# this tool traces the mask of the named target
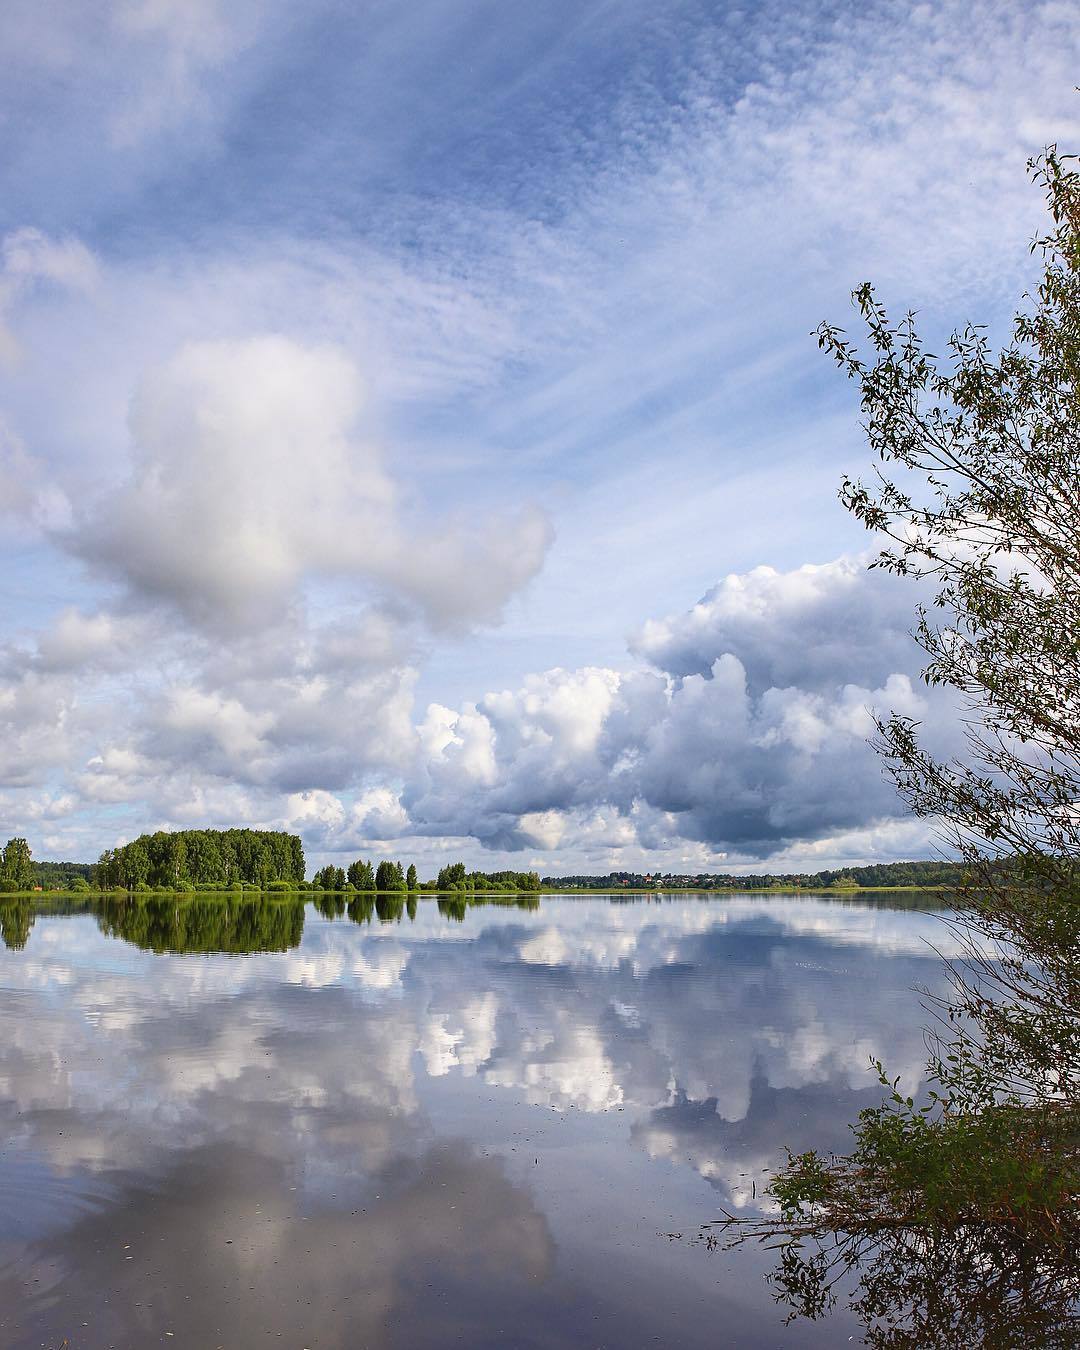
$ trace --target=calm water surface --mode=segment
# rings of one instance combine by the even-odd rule
[[[686,1240],[722,1206],[746,1207],[784,1145],[844,1148],[856,1112],[880,1099],[866,1064],[874,1054],[917,1083],[924,1056],[916,983],[937,984],[941,923],[932,914],[878,903],[746,896],[712,900],[542,899],[534,909],[489,905],[460,912],[424,899],[411,909],[322,914],[296,902],[155,904],[64,915],[7,912],[0,962],[0,1347],[103,1347],[471,1347],[837,1347],[860,1335],[848,1316],[786,1326],[764,1280],[767,1253],[710,1253]]]

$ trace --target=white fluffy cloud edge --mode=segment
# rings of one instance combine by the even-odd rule
[[[81,563],[106,598],[92,609],[61,608],[44,628],[9,641],[0,659],[3,829],[29,836],[38,856],[85,857],[146,829],[246,824],[299,830],[313,859],[363,853],[405,855],[423,867],[459,855],[478,866],[601,871],[623,867],[795,866],[927,854],[930,827],[908,818],[868,744],[874,711],[898,711],[920,720],[936,747],[949,747],[953,717],[943,698],[918,686],[917,651],[908,634],[916,598],[911,588],[850,557],[782,572],[764,566],[722,580],[685,613],[643,624],[619,667],[552,668],[455,707],[416,704],[418,670],[444,637],[491,624],[542,565],[551,531],[538,509],[490,532],[451,521],[417,525],[375,446],[355,436],[361,383],[341,352],[273,337],[188,345],[143,378],[130,408],[129,469],[96,497],[74,504],[43,473],[38,527],[54,549]]]

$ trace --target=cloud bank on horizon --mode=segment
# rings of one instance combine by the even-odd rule
[[[1074,79],[1080,24],[1063,4],[763,4],[750,11],[694,0],[667,7],[551,4],[539,12],[492,3],[336,6],[130,0],[42,7],[16,0],[0,16],[0,112],[10,149],[0,191],[0,493],[4,642],[0,655],[0,832],[27,834],[38,856],[87,857],[146,828],[252,822],[301,829],[312,857],[372,851],[569,871],[641,866],[790,868],[927,853],[928,826],[907,817],[866,743],[873,709],[910,713],[947,754],[957,734],[948,702],[919,684],[911,587],[864,570],[866,541],[834,501],[839,476],[866,463],[852,400],[807,335],[867,275],[895,305],[918,307],[931,334],[971,318],[1001,330],[1021,290],[1041,205],[1023,163],[1046,143],[1080,144]]]

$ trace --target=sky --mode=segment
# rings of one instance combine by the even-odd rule
[[[1042,201],[1024,166],[1046,143],[1080,146],[1080,21],[1068,3],[698,3],[312,0],[6,0],[0,32],[0,835],[25,834],[37,857],[86,859],[147,829],[256,825],[300,831],[310,863],[397,856],[429,874],[454,857],[487,870],[795,870],[934,854],[934,825],[908,817],[867,743],[874,709],[915,716],[941,754],[957,747],[955,710],[920,683],[912,585],[865,570],[874,545],[836,500],[840,478],[870,469],[854,390],[818,350],[813,331],[823,319],[850,324],[849,291],[868,278],[895,312],[916,309],[932,344],[970,320],[1001,336],[1035,270],[1028,246],[1042,224]]]

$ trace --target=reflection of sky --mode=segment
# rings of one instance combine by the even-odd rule
[[[0,1114],[6,1144],[0,1163],[0,1335],[26,1345],[79,1330],[73,1348],[158,1330],[154,1316],[170,1317],[193,1344],[238,1344],[259,1317],[306,1345],[338,1345],[349,1334],[376,1345],[436,1344],[449,1299],[469,1345],[501,1342],[496,1322],[519,1326],[556,1298],[569,1322],[545,1316],[525,1344],[591,1344],[583,1318],[613,1344],[664,1343],[661,1314],[680,1317],[680,1344],[708,1344],[717,1313],[747,1320],[742,1344],[776,1344],[778,1317],[764,1291],[737,1270],[758,1257],[710,1259],[658,1240],[657,1231],[694,1230],[719,1204],[750,1205],[761,1174],[785,1146],[842,1147],[857,1110],[877,1099],[867,1061],[875,1054],[915,1086],[924,1055],[915,985],[940,978],[926,939],[947,936],[932,914],[810,900],[746,898],[647,904],[545,899],[538,910],[475,908],[458,924],[423,902],[414,922],[362,926],[309,914],[299,948],[252,956],[159,956],[103,936],[92,917],[38,918],[24,951],[0,951]],[[147,1268],[131,1264],[124,1227],[160,1252],[151,1302],[130,1295]],[[831,1345],[821,1329],[791,1328],[783,1344]],[[664,1308],[640,1295],[645,1275],[664,1279]]]

